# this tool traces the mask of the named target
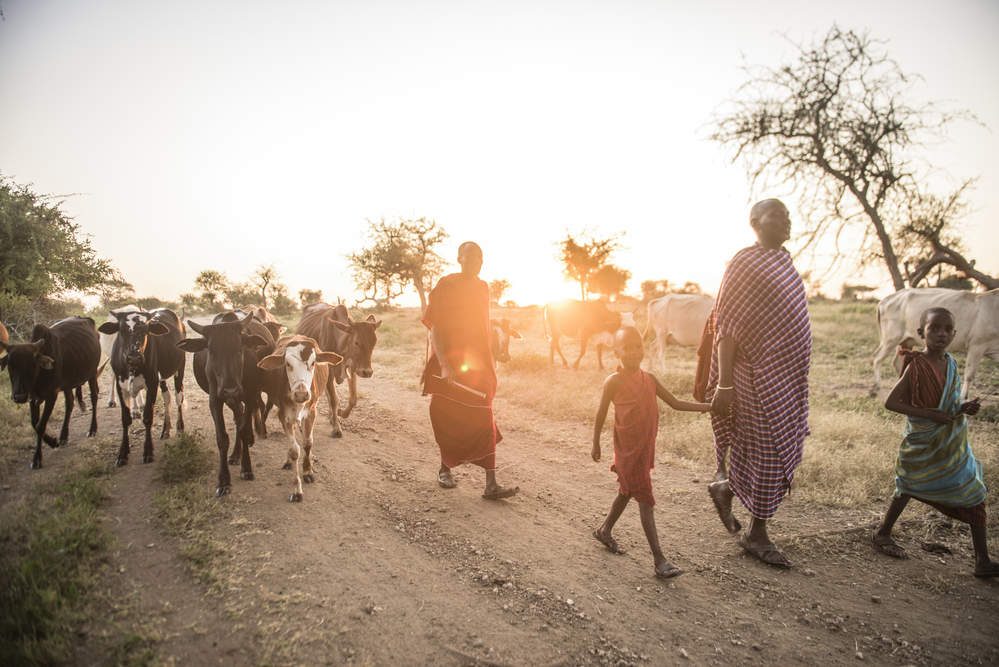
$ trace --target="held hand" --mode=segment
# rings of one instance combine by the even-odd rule
[[[981,398],[977,397],[962,404],[959,410],[959,414],[964,414],[972,416],[976,415],[979,411],[981,406],[980,399]]]
[[[449,364],[442,362],[440,370],[440,376],[442,380],[449,384],[454,383],[454,375],[452,370]]]
[[[712,400],[710,410],[713,415],[724,417],[730,414],[734,396],[734,389],[716,391]]]
[[[594,462],[599,462],[601,458],[601,449],[599,441],[594,441],[591,451],[591,456]]]

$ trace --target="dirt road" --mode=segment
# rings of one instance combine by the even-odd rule
[[[362,397],[340,440],[330,439],[328,421],[320,421],[315,449],[317,478],[300,505],[287,502],[293,474],[282,470],[286,441],[272,418],[271,437],[252,448],[256,481],[235,480],[218,533],[225,545],[223,581],[195,580],[179,554],[184,545],[158,531],[149,499],[155,486],[154,467],[133,462],[114,473],[108,524],[118,538],[105,585],[156,638],[158,659],[186,664],[734,664],[738,663],[799,664],[995,664],[999,659],[995,622],[999,586],[972,578],[968,533],[958,527],[934,527],[921,519],[902,524],[900,536],[914,558],[900,563],[875,555],[867,543],[873,511],[834,511],[785,501],[771,531],[797,566],[789,572],[775,571],[741,554],[714,514],[704,487],[711,471],[656,467],[657,520],[666,555],[687,573],[666,583],[655,578],[635,506],[627,509],[615,534],[628,554],[613,556],[591,538],[617,488],[607,463],[589,461],[590,424],[554,421],[499,399],[496,412],[505,437],[498,454],[501,482],[518,484],[522,492],[510,501],[491,502],[480,499],[483,476],[477,467],[457,470],[458,488],[444,491],[434,483],[438,461],[424,399],[413,391],[378,377],[362,382]],[[188,393],[188,428],[211,434],[205,397],[191,382]],[[918,541],[930,530],[955,553],[941,556],[920,550]],[[118,433],[117,412],[101,407],[101,432]],[[55,474],[73,447],[48,457],[43,474]],[[87,631],[100,634],[111,620],[93,618]],[[75,417],[73,437],[79,443],[86,420]],[[79,662],[93,661],[84,642]]]

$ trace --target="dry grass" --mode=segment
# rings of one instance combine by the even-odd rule
[[[812,435],[806,443],[804,459],[796,477],[796,497],[823,505],[853,507],[885,500],[892,493],[893,467],[904,419],[883,409],[883,400],[893,371],[883,368],[886,383],[879,399],[867,396],[872,382],[871,358],[878,341],[875,304],[820,301],[810,304],[815,345],[810,379]],[[500,368],[499,398],[532,408],[549,419],[592,422],[603,380],[617,362],[605,355],[605,371],[598,370],[594,351],[589,351],[578,372],[550,366],[540,307],[494,309],[493,317],[507,317],[525,339],[511,342],[512,362]],[[416,390],[426,348],[426,336],[415,309],[404,309],[381,315],[384,319],[375,356],[378,371]],[[658,444],[660,463],[711,468],[715,462],[710,423],[706,416],[664,409]],[[976,456],[984,463],[989,488],[999,488],[999,367],[989,360],[983,363],[976,392],[986,400],[981,416],[972,423],[972,437]],[[657,365],[652,368],[670,391],[680,397],[690,397],[696,360],[694,349],[670,347],[665,356],[665,373]],[[578,341],[565,340],[562,348],[571,363],[578,351]],[[639,328],[644,328],[644,311],[635,313]]]

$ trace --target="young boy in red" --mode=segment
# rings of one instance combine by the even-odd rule
[[[682,411],[708,412],[711,404],[677,400],[654,376],[640,369],[644,353],[642,337],[635,327],[623,327],[616,332],[614,350],[621,363],[620,367],[605,380],[601,400],[596,416],[591,456],[595,462],[601,459],[600,437],[610,404],[615,405],[614,436],[614,463],[611,468],[618,475],[619,491],[602,526],[594,531],[593,536],[614,554],[624,553],[612,536],[612,529],[630,500],[634,497],[638,502],[642,526],[653,554],[656,576],[667,579],[683,572],[664,558],[658,538],[653,514],[654,500],[651,480],[659,418],[657,398],[661,399],[674,409]]]

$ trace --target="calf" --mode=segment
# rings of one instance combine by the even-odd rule
[[[178,410],[177,431],[184,431],[183,410],[183,383],[186,358],[184,353],[176,344],[186,336],[184,326],[175,313],[168,309],[157,309],[152,311],[110,312],[116,320],[103,323],[98,330],[105,334],[116,334],[110,362],[117,381],[116,388],[121,405],[122,437],[116,463],[119,467],[127,464],[130,449],[128,429],[132,422],[132,415],[124,394],[137,386],[146,389],[146,398],[142,415],[145,431],[143,451],[143,463],[153,462],[153,446],[151,432],[158,388],[163,393],[164,417],[161,439],[169,437],[171,432],[170,397],[166,380],[173,376]]]
[[[250,480],[254,478],[248,447],[253,443],[252,415],[259,411],[262,371],[256,366],[259,360],[274,350],[274,340],[268,329],[250,315],[227,312],[215,316],[212,324],[204,325],[189,320],[188,325],[202,337],[182,340],[176,344],[182,350],[193,353],[192,367],[198,384],[209,395],[209,406],[216,432],[216,442],[219,454],[219,468],[216,495],[220,497],[230,492],[232,484],[227,464],[241,463],[241,479]],[[236,434],[233,455],[228,457],[229,439],[222,407],[227,405],[232,413]]]
[[[490,319],[490,340],[491,348],[494,364],[502,362],[506,363],[510,361],[509,346],[511,339],[522,339],[521,334],[511,327],[508,319],[504,318],[500,320]]]
[[[145,391],[139,388],[139,383],[130,382],[126,394],[126,399],[130,401],[132,416],[137,419],[143,411]],[[102,374],[105,367],[109,365],[114,343],[116,338],[116,334],[107,334],[103,332],[99,334],[102,358],[98,370],[98,376]],[[112,377],[108,397],[107,407],[117,407],[115,387],[117,383],[112,371]],[[141,310],[137,305],[129,304],[116,309],[115,313],[136,312]],[[117,318],[110,314],[107,321],[114,322]]]
[[[0,360],[0,370],[5,366],[10,374],[12,399],[18,405],[29,401],[31,422],[36,435],[35,450],[31,465],[32,469],[42,468],[41,444],[44,440],[51,448],[67,444],[70,418],[73,408],[73,390],[87,383],[90,389],[92,413],[88,438],[97,433],[96,406],[98,392],[97,381],[97,369],[100,358],[100,348],[94,322],[91,318],[71,317],[57,322],[50,327],[38,324],[33,329],[30,343],[10,345],[7,340],[0,340],[0,349],[6,353]],[[58,441],[45,432],[58,393],[64,394],[65,414]]]
[[[586,351],[589,339],[594,335],[612,334],[621,326],[622,320],[621,314],[610,310],[603,302],[595,301],[582,302],[572,300],[557,304],[547,304],[544,308],[544,318],[546,333],[550,343],[550,363],[554,366],[554,353],[558,352],[564,367],[569,366],[558,342],[562,336],[577,337],[580,341],[580,350],[579,355],[573,364],[573,369],[578,369],[580,362]],[[597,345],[598,366],[603,370],[602,357],[603,347],[609,347],[610,335],[603,335]]]
[[[372,353],[377,341],[376,331],[381,323],[372,314],[362,321],[353,320],[343,303],[336,306],[321,303],[310,305],[304,311],[296,333],[312,338],[318,342],[321,350],[334,352],[343,357],[343,365],[335,365],[329,376],[326,390],[329,401],[333,437],[342,437],[340,418],[348,418],[357,401],[357,377],[370,378],[373,374],[371,362]],[[350,392],[347,407],[338,409],[338,399],[335,385],[342,383],[346,376]]]
[[[300,502],[303,498],[303,481],[310,483],[314,481],[311,454],[313,442],[313,430],[319,397],[328,383],[331,365],[336,366],[345,359],[339,354],[321,350],[315,340],[306,336],[296,335],[280,338],[273,353],[258,362],[260,368],[268,372],[265,378],[265,389],[277,408],[284,432],[291,441],[284,469],[289,469],[294,466],[296,477],[295,491],[288,497],[291,502]]]

